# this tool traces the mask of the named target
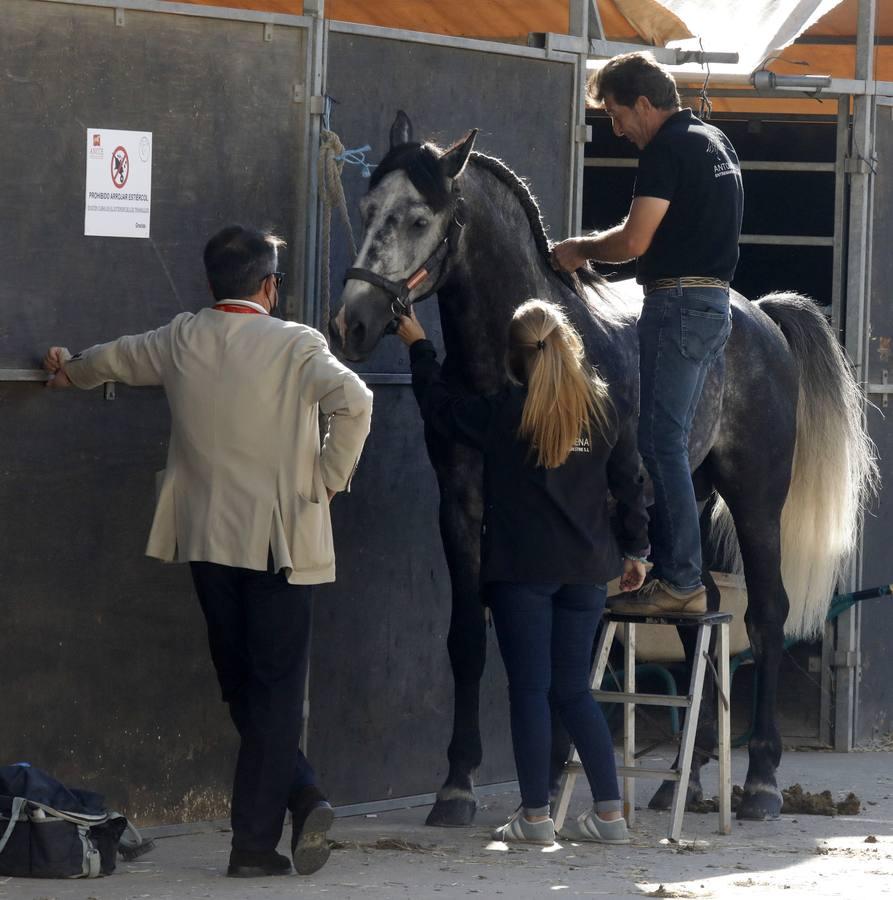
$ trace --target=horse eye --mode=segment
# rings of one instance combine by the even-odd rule
[[[418,229],[422,229],[427,228],[429,224],[429,220],[423,217],[422,217],[415,220],[414,227]]]

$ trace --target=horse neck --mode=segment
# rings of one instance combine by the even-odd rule
[[[514,309],[527,299],[534,297],[564,302],[561,282],[555,277],[537,244],[526,212],[511,190],[493,175],[476,167],[471,163],[462,177],[465,225],[448,280],[439,292],[440,313],[449,371],[477,392],[494,392],[504,383],[503,361],[509,325]]]

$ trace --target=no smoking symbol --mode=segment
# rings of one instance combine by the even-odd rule
[[[113,182],[116,188],[120,189],[124,187],[127,181],[129,174],[129,158],[126,149],[122,146],[118,146],[114,151],[111,158],[111,174]]]

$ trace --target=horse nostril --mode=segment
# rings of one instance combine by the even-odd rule
[[[361,321],[358,320],[350,325],[349,330],[351,341],[354,346],[361,345],[364,339],[366,331],[366,325]]]

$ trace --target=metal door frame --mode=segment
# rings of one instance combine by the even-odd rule
[[[319,154],[319,135],[323,113],[327,81],[329,35],[334,33],[376,38],[420,45],[467,50],[493,55],[561,63],[573,66],[575,87],[574,108],[570,133],[572,169],[565,205],[567,211],[562,226],[565,237],[578,232],[582,214],[582,180],[584,149],[588,134],[585,118],[585,85],[586,79],[585,54],[476,39],[449,36],[325,19],[325,0],[305,0],[304,11],[318,17],[319,27],[313,31],[319,45],[312,54],[315,67],[312,82],[317,94],[311,98],[311,142],[308,149],[312,183],[315,189]],[[319,225],[321,213],[319,196],[312,192],[314,210],[311,236],[308,240],[308,286],[306,295],[312,305],[306,312],[306,321],[319,326],[320,275],[316,263],[321,236]],[[361,377],[370,385],[411,384],[411,375],[405,374],[364,372]],[[592,0],[571,0],[577,6]],[[581,29],[586,27],[584,16],[577,24]]]
[[[313,292],[315,264],[311,267],[308,262],[315,259],[317,248],[316,198],[317,194],[316,174],[318,154],[319,118],[311,115],[308,106],[319,70],[314,50],[317,45],[318,20],[311,14],[302,16],[252,11],[243,9],[204,6],[158,0],[32,0],[32,2],[49,3],[64,6],[108,9],[114,17],[115,27],[127,27],[127,11],[263,24],[263,42],[275,41],[275,28],[299,28],[308,32],[304,85],[294,85],[294,103],[301,109],[300,116],[301,141],[305,147],[307,167],[298,180],[298,194],[294,201],[307,209],[306,239],[306,257],[303,268],[304,301],[300,310],[290,310],[291,317],[303,320],[306,316],[306,309],[315,296]],[[0,359],[0,382],[45,382],[48,375],[41,369],[19,368],[5,368]],[[106,391],[107,400],[115,394]]]

